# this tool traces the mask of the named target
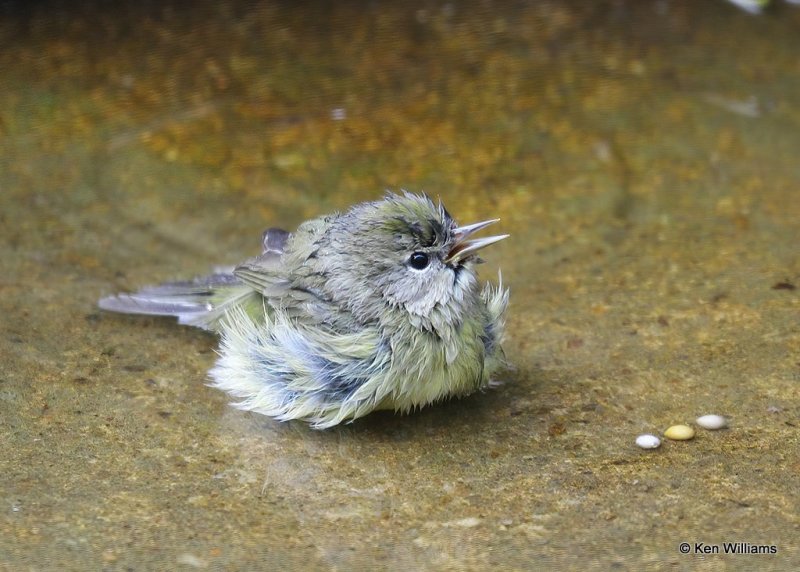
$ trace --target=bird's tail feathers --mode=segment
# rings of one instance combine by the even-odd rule
[[[101,309],[118,313],[165,316],[175,316],[180,324],[193,326],[208,330],[216,330],[221,319],[230,308],[257,303],[258,294],[235,277],[232,272],[218,271],[212,274],[189,281],[168,282],[158,285],[145,287],[135,293],[114,295],[102,298],[98,304]]]

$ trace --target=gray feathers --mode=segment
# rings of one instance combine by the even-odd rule
[[[187,282],[174,282],[100,300],[100,307],[110,311],[176,316],[180,323],[216,330],[221,334],[220,357],[211,372],[214,385],[239,399],[235,406],[284,420],[303,419],[320,429],[360,417],[380,407],[408,411],[450,396],[465,395],[489,384],[490,377],[503,363],[501,344],[508,290],[487,285],[480,291],[474,269],[476,251],[500,238],[466,242],[466,237],[494,220],[459,228],[441,204],[435,205],[427,196],[388,194],[384,200],[356,205],[346,212],[307,221],[291,234],[279,229],[268,229],[262,237],[262,253],[225,272]]]
[[[234,306],[243,304],[253,299],[252,290],[243,286],[242,282],[229,272],[218,272],[208,276],[197,278],[191,281],[170,282],[155,286],[148,286],[132,294],[120,294],[99,299],[99,308],[109,311],[132,314],[175,316],[180,324],[196,326],[205,329],[214,329],[226,310]]]

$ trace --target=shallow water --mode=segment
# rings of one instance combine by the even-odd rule
[[[5,3],[0,9],[0,316],[0,569],[240,569],[249,568],[466,570],[540,568],[799,569],[798,426],[800,422],[800,168],[800,8],[776,2],[761,16],[749,15],[726,2],[630,2],[432,3],[255,4],[242,2],[162,3],[130,6]],[[256,254],[263,227],[285,226],[380,195],[385,188],[421,190],[440,197],[462,223],[498,215],[512,238],[487,250],[481,276],[493,280],[499,267],[513,294],[506,352],[514,365],[496,389],[406,416],[381,413],[323,433],[238,411],[206,383],[216,339],[165,320],[103,314],[94,306],[100,295],[203,272]],[[729,416],[730,428],[650,451],[636,449],[634,438],[710,412]],[[772,544],[775,555],[680,554],[682,542]]]

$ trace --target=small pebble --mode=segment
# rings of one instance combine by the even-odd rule
[[[727,421],[725,417],[719,415],[713,414],[707,414],[709,415],[704,415],[697,418],[696,422],[699,426],[709,430],[715,430],[723,428],[727,426]]]
[[[670,426],[664,433],[665,437],[672,440],[689,440],[693,438],[695,434],[695,432],[693,428],[689,426],[681,424]]]
[[[654,449],[660,447],[661,441],[657,436],[650,434],[642,434],[636,438],[635,442],[638,447],[645,449]]]

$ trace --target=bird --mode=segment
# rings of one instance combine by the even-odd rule
[[[118,313],[175,316],[181,324],[207,329],[220,335],[218,359],[209,373],[212,385],[236,399],[233,406],[284,421],[300,419],[315,429],[326,429],[387,408],[404,414],[448,398],[465,396],[490,385],[494,374],[507,365],[502,345],[509,292],[502,282],[479,284],[475,266],[481,262],[477,252],[506,238],[507,234],[478,238],[472,236],[500,219],[459,226],[441,202],[436,203],[426,194],[388,192],[381,200],[359,203],[348,209],[302,222],[293,233],[269,227],[262,235],[262,253],[230,269],[219,269],[204,277],[145,287],[136,292],[105,297],[98,301],[100,309]]]

